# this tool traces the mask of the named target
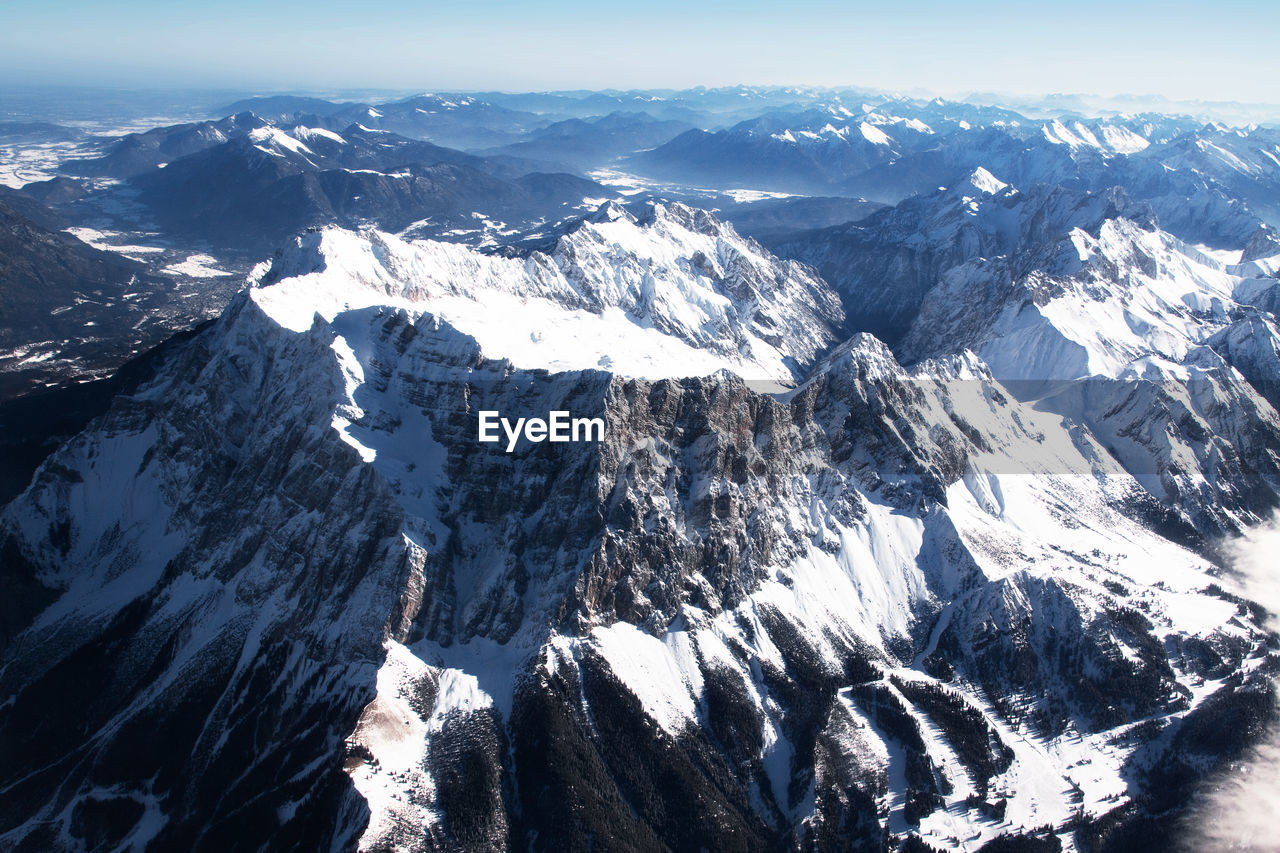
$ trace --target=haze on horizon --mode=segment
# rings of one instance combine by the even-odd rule
[[[468,2],[383,2],[353,8],[336,0],[286,0],[266,6],[245,0],[175,5],[148,0],[103,4],[80,0],[5,2],[6,28],[0,36],[0,76],[11,85],[55,84],[151,88],[234,87],[267,91],[341,89],[511,91],[584,88],[680,88],[744,83],[858,87],[954,96],[976,91],[1031,95],[1055,92],[1158,95],[1185,100],[1275,102],[1273,41],[1280,32],[1280,4],[1243,0],[1220,0],[1210,14],[1190,2],[1109,2],[1088,0],[1054,6],[993,0],[965,4],[928,0],[890,8],[880,3],[799,0],[785,9],[759,0],[708,0],[693,6],[669,0],[653,0],[644,5],[564,0],[533,4],[504,0]]]

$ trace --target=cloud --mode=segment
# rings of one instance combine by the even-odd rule
[[[1235,762],[1213,782],[1209,791],[1191,812],[1186,821],[1187,836],[1183,848],[1189,851],[1280,851],[1280,837],[1276,825],[1276,814],[1280,807],[1280,731],[1273,730],[1265,741],[1249,751],[1242,762]],[[1280,631],[1280,514],[1227,547],[1227,554],[1235,585],[1241,594],[1263,605],[1269,611],[1268,628]]]
[[[1229,566],[1242,595],[1263,605],[1269,612],[1268,629],[1280,631],[1280,514],[1276,514],[1266,523],[1252,530],[1246,535],[1228,544],[1226,551]]]

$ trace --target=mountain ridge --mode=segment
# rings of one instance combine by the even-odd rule
[[[760,304],[722,316],[751,342],[752,316],[787,317],[794,294],[831,294],[804,266],[783,264],[709,215],[673,205],[642,220],[611,207],[562,239],[558,255],[503,259],[444,244],[411,245],[384,235],[318,230],[258,271],[217,322],[42,466],[30,488],[2,511],[6,582],[34,589],[5,649],[3,723],[33,732],[3,755],[30,822],[7,821],[0,836],[19,847],[58,846],[84,830],[112,845],[506,848],[565,849],[589,835],[627,846],[878,846],[884,834],[993,839],[1050,827],[1057,838],[1106,829],[1098,820],[1117,806],[1141,817],[1158,808],[1161,778],[1235,757],[1250,736],[1177,750],[1207,715],[1252,708],[1276,659],[1252,611],[1212,590],[1211,564],[1140,522],[1148,493],[1091,433],[1019,401],[973,353],[928,360],[909,370],[874,336],[830,337],[786,393],[753,389],[748,361],[720,374],[635,377],[625,363],[582,370],[547,364],[537,345],[511,359],[453,299],[486,306],[502,283],[561,312],[643,305],[657,333],[695,341],[700,324],[676,322],[690,304]],[[528,445],[511,455],[474,441],[477,409],[601,413],[610,425],[601,443]],[[87,696],[88,741],[68,727],[76,701],[50,715],[46,697]],[[662,278],[686,301],[637,300]],[[761,271],[794,276],[787,290],[753,285]],[[1150,720],[1173,737],[1147,739]],[[587,332],[617,344],[615,327]],[[167,751],[140,753],[144,737]]]

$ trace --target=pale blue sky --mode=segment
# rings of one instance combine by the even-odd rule
[[[474,2],[371,2],[224,0],[213,2],[0,0],[0,76],[15,83],[84,83],[138,86],[241,86],[268,89],[382,88],[395,89],[508,89],[711,86],[738,83],[850,85],[953,95],[975,90],[1021,93],[1073,92],[1162,94],[1177,98],[1274,102],[1280,61],[1275,52],[1280,29],[1280,1],[1222,0],[1212,3],[1076,0],[1070,3],[986,2],[843,3],[801,0],[786,5],[743,0],[616,2],[478,0]]]

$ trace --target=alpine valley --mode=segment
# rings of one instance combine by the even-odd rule
[[[1228,555],[1280,505],[1280,130],[1167,111],[1084,113],[1051,100],[1009,108],[847,90],[740,87],[681,91],[430,94],[372,103],[283,96],[172,109],[164,124],[35,106],[0,123],[0,447],[0,849],[20,851],[1130,851],[1194,849],[1193,810],[1276,726],[1280,641],[1265,609],[1242,594]],[[478,442],[479,412],[604,419],[603,441]]]

